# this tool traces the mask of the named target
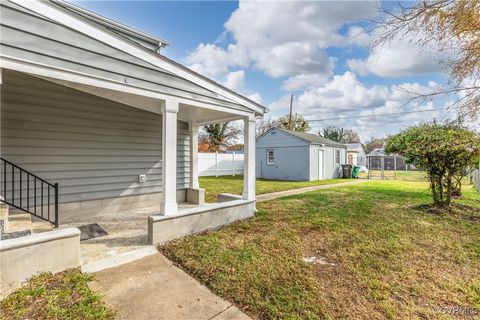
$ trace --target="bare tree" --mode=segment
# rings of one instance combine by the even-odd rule
[[[199,139],[201,144],[208,146],[206,149],[211,152],[214,151],[222,151],[226,150],[227,146],[236,142],[241,134],[242,133],[242,129],[237,123],[233,122],[223,122],[225,123],[220,123],[208,125],[205,125],[202,129],[199,134]]]
[[[480,0],[423,0],[416,2],[398,2],[394,9],[390,10],[380,7],[381,18],[377,23],[377,32],[378,36],[372,46],[381,46],[397,38],[407,38],[422,48],[433,47],[445,57],[441,62],[446,68],[450,75],[450,80],[447,86],[428,93],[408,92],[414,95],[414,99],[429,99],[438,95],[456,95],[455,102],[451,105],[461,110],[460,113],[475,119],[480,113]]]
[[[348,129],[332,125],[327,127],[323,128],[323,130],[318,132],[319,135],[324,137],[330,140],[341,143],[360,143],[360,138],[358,132],[354,129]]]
[[[342,143],[360,143],[360,137],[358,133],[355,129],[345,129],[344,134],[344,136],[341,142]]]
[[[277,121],[270,116],[268,117],[263,117],[257,120],[256,123],[256,137],[258,137],[277,125]]]
[[[310,126],[308,121],[301,115],[297,113],[294,113],[290,119],[290,114],[288,114],[279,118],[276,122],[276,126],[289,130],[303,132],[307,132],[310,130]]]
[[[387,143],[390,138],[389,136],[385,137],[377,137],[379,138],[372,137],[364,144],[363,145],[364,149],[367,154],[377,148],[381,148]]]

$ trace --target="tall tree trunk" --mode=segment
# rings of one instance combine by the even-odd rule
[[[443,185],[442,180],[442,176],[440,175],[439,177],[438,175],[437,182],[439,190],[438,192],[439,202],[440,206],[443,207],[445,206],[445,198]]]
[[[435,206],[437,206],[439,205],[438,192],[435,181],[435,177],[431,175],[430,178],[430,185],[432,193],[433,198],[433,202]]]
[[[446,196],[445,203],[446,208],[450,208],[452,193],[452,174],[449,172],[447,175],[447,192]]]

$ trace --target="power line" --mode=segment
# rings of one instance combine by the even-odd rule
[[[424,109],[426,110],[408,111],[404,112],[386,113],[368,115],[364,115],[350,116],[331,118],[319,119],[307,119],[307,121],[312,122],[328,121],[333,120],[339,120],[353,118],[365,118],[381,116],[392,115],[397,115],[408,114],[425,112],[444,111],[449,111],[449,110],[439,109]],[[451,108],[450,110],[454,109],[459,109],[457,108]]]

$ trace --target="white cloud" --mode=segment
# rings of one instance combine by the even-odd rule
[[[378,136],[388,133],[395,133],[408,126],[441,116],[442,112],[426,112],[376,116],[380,114],[422,110],[435,108],[445,108],[434,100],[424,104],[416,102],[409,102],[413,95],[411,92],[428,92],[439,85],[431,81],[426,87],[416,83],[405,83],[395,86],[374,85],[368,86],[360,82],[354,73],[348,71],[343,74],[334,76],[328,83],[315,87],[310,87],[294,99],[294,111],[301,113],[309,120],[334,119],[327,121],[311,121],[312,132],[316,132],[323,127],[329,125],[336,125],[356,129],[364,141],[373,135]],[[284,95],[269,106],[274,116],[279,116],[288,112],[289,104],[289,95]],[[359,118],[340,118],[354,116]]]
[[[220,47],[213,44],[206,44],[200,43],[193,52],[189,53],[185,60],[190,68],[195,71],[206,76],[215,78],[224,75],[229,72],[229,67],[241,67],[245,68],[249,66],[250,59],[246,51],[233,44],[228,45],[226,49]]]
[[[224,85],[225,86],[233,90],[238,90],[243,89],[244,86],[245,72],[244,70],[237,70],[239,71],[234,71],[227,74],[225,78]]]
[[[369,46],[372,42],[373,38],[371,34],[370,34],[363,28],[359,26],[353,25],[354,26],[350,26],[347,32],[347,41],[345,41],[349,44],[361,46],[365,47]]]
[[[442,71],[440,62],[441,56],[435,51],[431,49],[420,50],[420,48],[406,39],[397,39],[381,47],[375,47],[367,59],[351,59],[347,61],[349,68],[353,71],[361,75],[373,74],[382,77],[397,77],[438,73]]]
[[[384,86],[375,86],[367,87],[360,82],[354,73],[348,71],[341,75],[335,75],[332,80],[323,86],[315,87],[308,89],[299,96],[297,100],[300,108],[305,114],[314,114],[322,110],[334,109],[335,111],[356,109],[359,110],[366,107],[379,106],[386,100],[389,94],[389,89]]]
[[[247,98],[249,98],[251,100],[260,104],[262,104],[262,98],[260,94],[261,93],[256,92],[255,93],[248,95],[247,94]]]
[[[314,86],[319,86],[324,84],[328,81],[332,74],[298,74],[300,75],[293,76],[284,81],[282,87],[282,91],[295,91],[303,89]]]
[[[224,77],[231,69],[246,68],[253,68],[261,71],[273,78],[284,77],[292,77],[284,83],[284,88],[292,88],[297,90],[306,87],[306,80],[312,80],[312,84],[319,84],[319,79],[330,77],[335,64],[335,59],[329,58],[324,49],[333,46],[341,46],[354,44],[363,45],[367,42],[368,35],[361,27],[350,27],[347,36],[340,34],[339,29],[344,25],[353,21],[370,17],[376,10],[376,1],[325,2],[321,1],[313,2],[281,1],[264,2],[260,1],[240,1],[238,9],[234,11],[229,19],[225,24],[225,33],[231,34],[235,42],[224,48],[214,44],[201,44],[185,58],[186,64],[195,71],[214,78]]]

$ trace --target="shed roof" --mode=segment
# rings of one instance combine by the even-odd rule
[[[319,135],[312,134],[308,133],[289,130],[277,127],[273,129],[275,129],[286,133],[289,134],[306,141],[310,143],[322,144],[324,145],[338,147],[346,148],[347,147],[343,144],[330,140]]]
[[[381,156],[387,157],[391,157],[396,156],[394,157],[405,158],[397,154],[389,154],[385,153],[385,149],[383,148],[376,148],[371,151],[371,152],[367,154],[367,157],[383,157]]]

